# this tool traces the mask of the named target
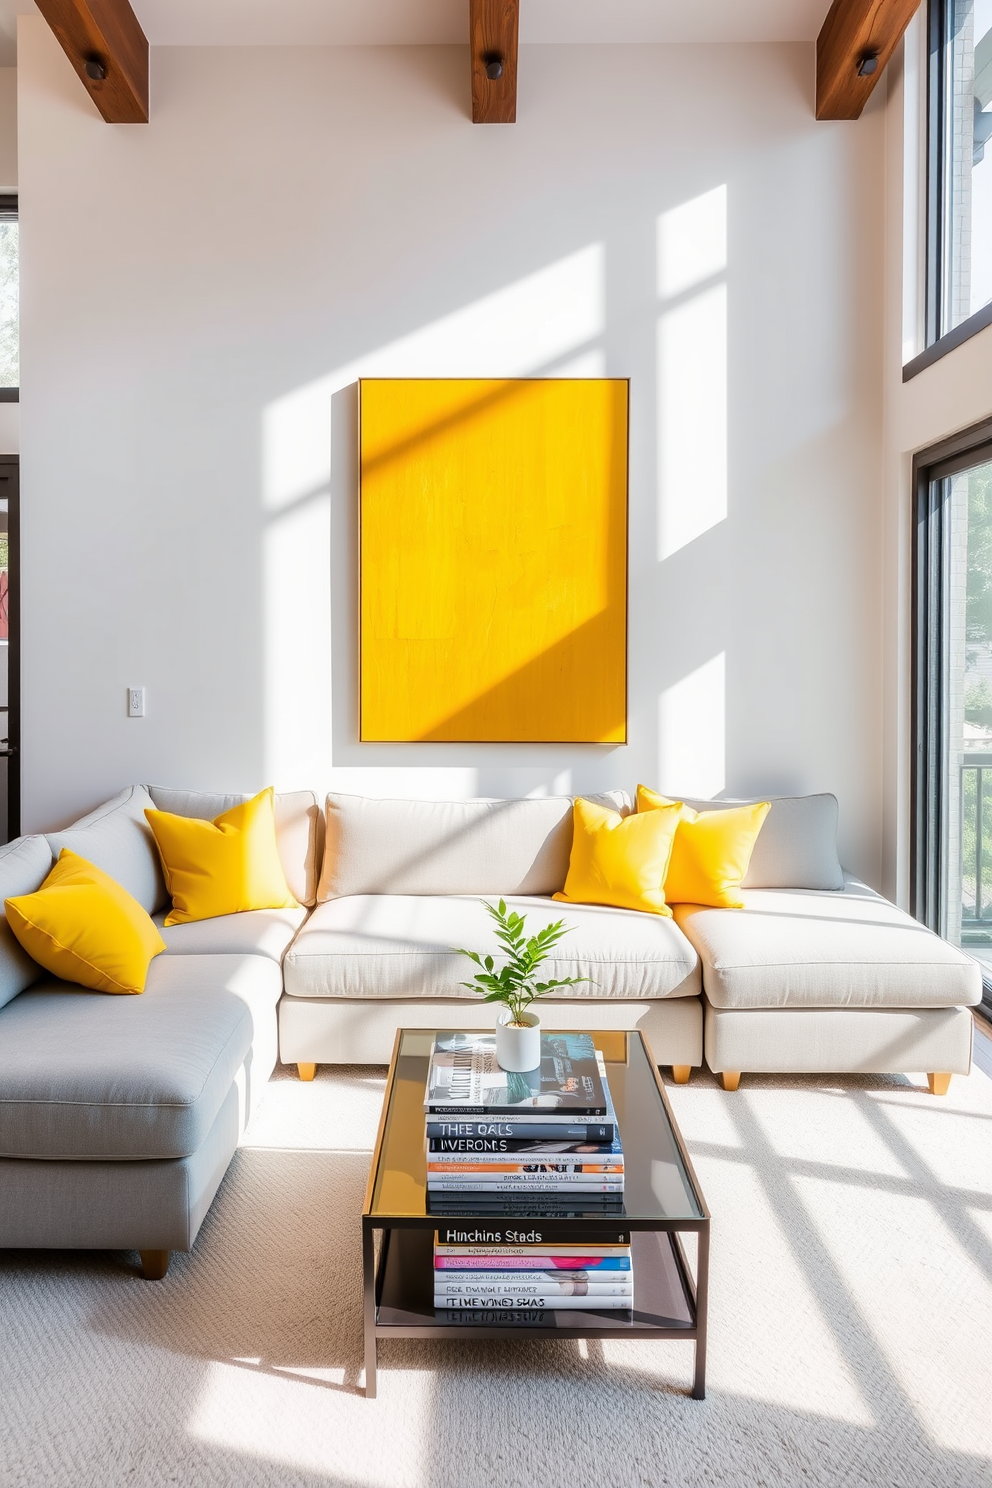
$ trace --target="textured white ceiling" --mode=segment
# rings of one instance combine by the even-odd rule
[[[464,42],[467,38],[468,0],[131,0],[152,45],[237,45],[422,44]],[[816,37],[830,0],[521,0],[521,41],[542,43],[681,42],[746,42],[810,40]],[[12,62],[9,47],[16,32],[16,14],[36,12],[32,0],[0,0],[0,61]],[[5,37],[9,55],[2,55]]]

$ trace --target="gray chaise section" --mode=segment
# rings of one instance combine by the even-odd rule
[[[305,908],[221,917],[165,931],[167,950],[152,961],[145,991],[136,997],[94,993],[48,976],[24,955],[0,913],[0,1247],[139,1249],[146,1276],[164,1276],[170,1250],[190,1248],[276,1062],[283,953],[307,914]],[[154,804],[186,814],[214,815],[232,802],[189,793],[171,793],[156,803],[144,786],[131,786],[64,832],[20,840],[0,851],[0,899],[37,890],[63,846],[100,865],[161,922],[168,903],[144,809]],[[299,896],[312,897],[317,878],[317,800],[307,792],[277,799],[277,835],[287,877]]]

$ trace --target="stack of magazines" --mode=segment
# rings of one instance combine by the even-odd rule
[[[435,1036],[425,1096],[427,1120],[427,1187],[432,1213],[491,1212],[527,1214],[616,1213],[623,1211],[624,1169],[623,1151],[602,1060],[588,1034],[542,1032],[540,1069],[525,1074],[509,1073],[498,1067],[493,1034],[444,1032]]]
[[[541,1322],[540,1313],[554,1310],[615,1311],[633,1308],[633,1278],[629,1232],[619,1230],[605,1236],[584,1235],[579,1226],[569,1227],[565,1243],[554,1238],[556,1227],[501,1227],[448,1225],[434,1234],[434,1307],[460,1314],[463,1321]]]

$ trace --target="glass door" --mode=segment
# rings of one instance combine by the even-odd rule
[[[16,456],[0,456],[0,844],[11,840],[20,831],[19,716],[19,678],[20,674],[18,576],[19,516],[19,463]]]
[[[917,614],[915,891],[914,913],[952,943],[961,946],[982,963],[988,992],[992,987],[992,439],[919,465],[915,609]]]

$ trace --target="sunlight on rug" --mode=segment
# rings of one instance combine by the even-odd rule
[[[636,1341],[397,1341],[380,1345],[379,1399],[363,1398],[359,1217],[382,1096],[383,1070],[321,1068],[310,1085],[279,1069],[190,1256],[177,1256],[163,1284],[143,1283],[130,1255],[0,1252],[0,1483],[6,1488],[365,1488],[602,1488],[767,1485],[987,1488],[992,1467],[992,1081],[978,1068],[940,1100],[901,1076],[812,1081],[747,1076],[737,1094],[725,1094],[705,1072],[669,1091],[713,1215],[708,1400],[690,1400],[691,1347]]]

